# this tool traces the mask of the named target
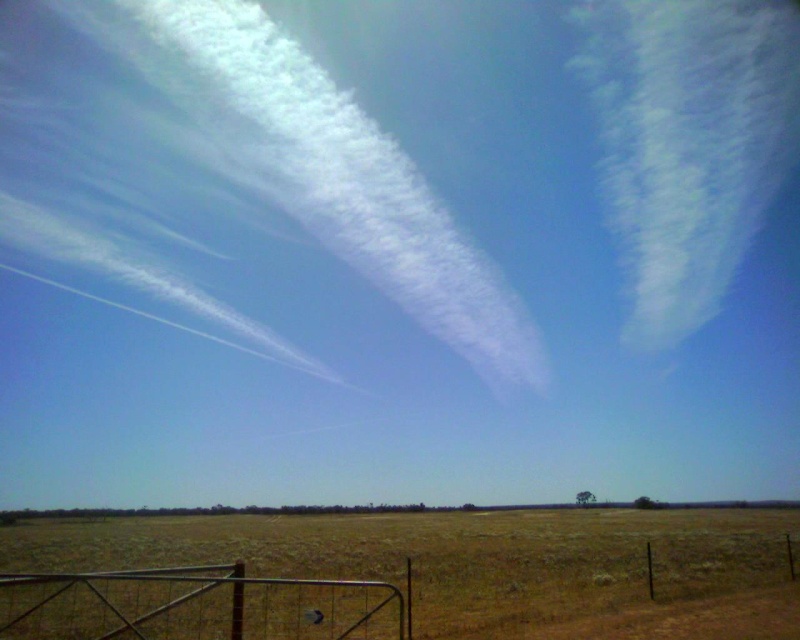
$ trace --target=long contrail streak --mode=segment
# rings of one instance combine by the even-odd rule
[[[351,93],[340,90],[327,72],[256,3],[243,1],[186,0],[182,2],[117,0],[97,3],[52,3],[95,41],[115,51],[141,72],[143,79],[188,123],[186,131],[203,131],[197,140],[165,117],[152,120],[171,134],[160,138],[188,141],[191,146],[172,150],[254,199],[277,205],[335,255],[359,272],[425,330],[459,354],[496,390],[515,384],[545,393],[551,378],[543,340],[522,299],[514,292],[498,266],[463,233],[456,220],[400,144],[361,108]],[[264,211],[248,209],[237,214],[257,228]]]
[[[578,6],[572,11],[575,22],[587,29],[587,45],[569,64],[586,79],[599,112],[606,152],[600,167],[611,212],[610,223],[622,242],[627,284],[633,308],[621,337],[626,344],[647,350],[672,349],[718,315],[773,199],[800,156],[800,64],[796,44],[800,39],[800,26],[793,3],[729,0],[709,2],[645,2],[613,0]]]
[[[223,345],[268,361],[280,364],[318,378],[343,386],[351,387],[340,379],[333,377],[327,376],[317,371],[299,366],[215,336],[117,302],[83,291],[44,277],[1,263],[0,268],[71,293],[148,319],[165,325]]]
[[[314,434],[328,431],[332,431],[352,428],[360,426],[364,423],[363,422],[351,423],[353,424],[336,425],[298,430],[296,431],[284,432],[267,435],[261,438],[263,440],[268,440],[280,438]]]

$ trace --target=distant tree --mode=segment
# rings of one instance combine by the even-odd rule
[[[641,496],[634,501],[634,507],[638,509],[643,509],[648,510],[657,508],[656,503],[650,498],[646,496]]]
[[[466,503],[460,508],[464,511],[474,511],[476,510],[476,506],[472,503]]]
[[[576,496],[576,503],[580,506],[587,507],[591,504],[596,503],[596,498],[592,492],[588,491],[581,491]]]

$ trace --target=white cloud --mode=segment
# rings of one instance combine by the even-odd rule
[[[341,378],[326,366],[310,357],[267,328],[208,295],[160,265],[145,260],[136,252],[122,246],[124,238],[118,234],[112,237],[82,223],[70,222],[65,215],[56,216],[39,207],[0,192],[0,239],[12,246],[43,258],[69,264],[90,270],[190,312],[242,337],[259,346],[265,352],[258,352],[211,335],[99,297],[3,264],[4,269],[21,274],[74,293],[138,314],[215,341],[294,368],[335,383],[342,384]]]
[[[719,313],[723,299],[759,226],[761,217],[800,150],[800,58],[796,55],[800,36],[800,19],[791,3],[728,0],[708,2],[639,2],[619,0],[594,4],[594,11],[575,14],[591,36],[588,51],[573,61],[592,86],[601,117],[608,154],[601,167],[614,211],[612,222],[623,240],[633,302],[633,311],[622,337],[630,344],[649,349],[673,347]]]
[[[208,133],[216,148],[206,150],[209,161],[219,170],[222,156],[232,159],[223,170],[231,180],[277,202],[336,254],[360,271],[422,326],[465,358],[489,383],[513,383],[545,390],[549,374],[538,331],[517,296],[507,286],[499,269],[458,230],[445,206],[436,198],[411,160],[401,151],[397,143],[367,117],[349,95],[338,90],[327,74],[272,22],[257,4],[239,1],[190,0],[179,2],[119,0],[116,4],[129,12],[144,31],[134,32],[100,10],[78,18],[84,28],[114,47],[135,62],[152,83]],[[154,42],[163,46],[154,53]]]

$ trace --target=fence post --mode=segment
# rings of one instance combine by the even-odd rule
[[[788,532],[786,535],[788,554],[788,558],[790,566],[791,576],[792,581],[795,581],[796,578],[795,573],[793,560],[792,549],[790,534]]]
[[[648,571],[649,575],[649,588],[650,596],[651,600],[654,600],[653,574],[652,567],[652,563],[651,544],[648,540],[647,545]]]
[[[232,617],[231,640],[243,640],[244,636],[243,630],[244,610],[244,583],[236,582],[233,586],[233,600]],[[245,562],[239,559],[235,564],[233,578],[245,578]]]
[[[408,640],[413,640],[412,631],[412,562],[410,556],[407,559],[407,599],[408,631]]]

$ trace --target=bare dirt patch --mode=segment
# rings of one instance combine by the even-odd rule
[[[795,640],[800,636],[800,586],[788,584],[780,587],[758,589],[732,595],[664,605],[655,604],[637,607],[622,613],[595,617],[547,627],[523,629],[515,633],[511,628],[511,637],[519,637],[528,640],[565,640],[579,638],[591,638],[597,640],[648,640],[662,638],[678,640]]]

